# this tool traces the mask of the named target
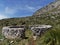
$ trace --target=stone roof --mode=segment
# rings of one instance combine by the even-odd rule
[[[33,28],[41,28],[39,29],[45,28],[45,29],[53,27],[50,25],[34,25],[31,27],[31,31]]]
[[[1,28],[3,29],[24,29],[26,27],[22,26],[7,26],[5,27]]]

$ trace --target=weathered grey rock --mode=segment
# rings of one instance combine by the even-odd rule
[[[40,17],[42,13],[43,14],[45,15],[45,13],[50,13],[47,15],[51,14],[56,15],[59,13],[60,13],[60,0],[55,0],[57,1],[51,2],[51,3],[47,5],[42,8],[41,8],[34,13],[33,15],[39,16],[40,14]]]
[[[5,37],[6,38],[11,39],[20,38],[24,38],[25,36],[25,28],[20,26],[6,26],[8,27],[3,27],[2,32],[2,33]]]
[[[46,31],[48,30],[46,29],[49,29],[53,26],[49,25],[41,25],[37,26],[39,25],[35,26],[37,25],[33,26],[32,25],[31,29],[35,37],[36,36],[42,36],[40,35]]]

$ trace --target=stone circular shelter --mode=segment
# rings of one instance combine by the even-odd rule
[[[42,32],[43,33],[52,27],[51,25],[35,25],[31,27],[31,29],[33,33],[34,36],[41,36]]]
[[[2,29],[2,33],[5,37],[6,38],[11,39],[20,38],[24,38],[25,36],[25,27],[23,26],[6,26],[8,27],[3,27]]]

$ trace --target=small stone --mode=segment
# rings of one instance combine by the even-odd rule
[[[13,43],[15,41],[10,41],[10,43]]]
[[[36,40],[37,36],[33,36],[33,40]]]
[[[0,39],[0,41],[3,41],[5,39]]]

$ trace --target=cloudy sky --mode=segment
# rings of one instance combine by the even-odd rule
[[[0,0],[0,19],[8,18],[17,17],[21,17],[30,16],[37,10],[50,3],[51,2],[55,1],[53,0]]]

